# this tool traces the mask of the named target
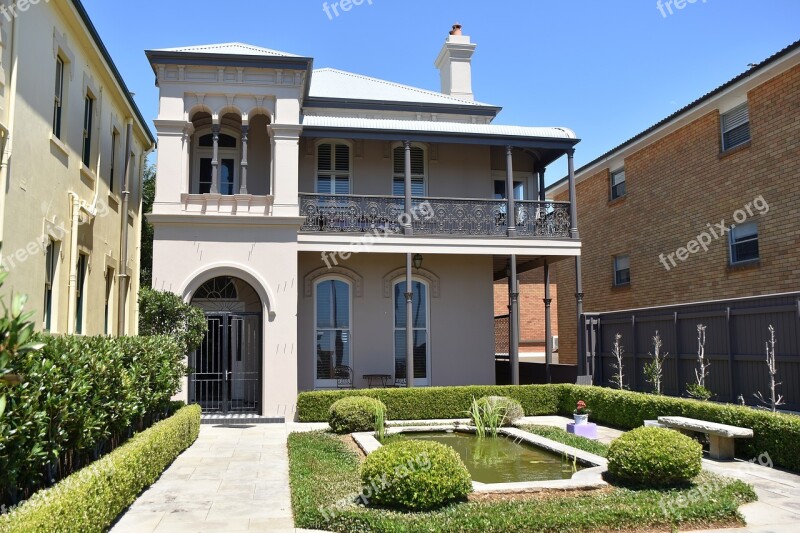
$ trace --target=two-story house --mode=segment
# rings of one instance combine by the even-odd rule
[[[0,263],[9,274],[4,290],[28,296],[27,310],[33,311],[37,329],[62,334],[120,335],[135,334],[137,327],[142,180],[147,155],[156,144],[130,92],[80,1],[16,2],[5,0],[0,1],[0,140],[2,151],[0,166]]]
[[[439,386],[494,383],[494,282],[581,254],[575,218],[569,202],[544,201],[543,170],[560,157],[572,157],[578,139],[569,128],[495,125],[493,121],[501,108],[474,101],[470,64],[476,45],[455,26],[436,60],[443,86],[440,93],[328,68],[314,69],[312,58],[236,43],[147,51],[160,91],[158,174],[156,201],[150,219],[155,226],[154,286],[175,292],[205,310],[210,328],[203,345],[188,361],[193,370],[184,390],[187,399],[213,411],[253,412],[271,416],[290,416],[298,391],[347,386]],[[518,292],[512,285],[508,296],[516,310]],[[511,358],[519,356],[515,340]]]

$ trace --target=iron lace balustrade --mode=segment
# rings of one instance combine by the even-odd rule
[[[403,234],[403,224],[406,220],[404,199],[399,197],[339,195],[300,194],[300,212],[306,219],[301,228],[301,233],[364,233]],[[410,222],[415,236],[452,236],[502,237],[507,235],[507,202],[503,200],[466,199],[454,198],[414,198]],[[570,215],[569,202],[516,202],[517,236],[531,238],[570,238]]]

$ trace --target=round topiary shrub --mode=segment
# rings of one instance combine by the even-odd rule
[[[380,408],[386,413],[386,406],[379,400],[374,398],[362,396],[349,396],[336,401],[330,408],[328,421],[331,428],[334,432],[342,434],[346,433],[370,431],[375,429],[376,418],[376,414]]]
[[[398,509],[416,511],[433,509],[452,501],[464,499],[472,490],[471,476],[457,452],[452,448],[440,443],[425,441],[404,440],[385,445],[367,456],[361,471],[361,478],[365,488],[364,499],[369,502]]]
[[[666,487],[682,484],[697,476],[701,472],[702,446],[691,438],[673,430],[654,427],[639,427],[621,436],[612,443],[607,454],[609,474],[615,479],[643,486]]]
[[[521,404],[517,401],[511,398],[502,396],[488,396],[478,399],[476,403],[481,413],[485,414],[496,410],[502,418],[501,426],[510,426],[516,421],[525,416],[524,410]],[[470,416],[473,426],[475,421],[471,412]]]

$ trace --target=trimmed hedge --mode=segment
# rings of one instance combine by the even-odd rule
[[[333,431],[340,434],[358,432],[365,432],[375,429],[376,423],[376,417],[380,409],[385,412],[385,407],[380,400],[364,396],[353,396],[343,398],[337,401],[331,406],[328,421],[330,426]]]
[[[624,434],[612,442],[608,450],[608,472],[613,478],[641,486],[654,487],[672,487],[686,484],[700,473],[702,468],[702,447],[700,443],[676,431],[654,427],[639,427]]]
[[[171,399],[178,390],[185,371],[182,347],[171,337],[127,337],[123,338],[37,335],[36,340],[44,345],[40,351],[18,354],[8,365],[12,373],[22,376],[22,383],[5,391],[7,402],[5,412],[0,415],[0,504],[13,505],[96,460],[129,438],[134,432],[141,431],[171,414]]]
[[[380,399],[387,406],[387,420],[417,420],[467,418],[472,401],[485,396],[505,396],[517,400],[523,407],[526,414],[530,416],[554,414],[558,408],[561,391],[555,388],[546,386],[468,386],[464,387],[405,388],[303,392],[298,395],[298,414],[300,422],[327,422],[329,410],[332,404],[339,399],[348,396],[366,396]]]
[[[402,510],[422,511],[437,508],[452,501],[465,499],[472,490],[472,483],[470,474],[457,452],[451,447],[440,443],[408,440],[388,444],[368,455],[361,469],[361,479],[365,487],[370,487],[370,501],[385,506]]]
[[[200,407],[190,406],[181,409],[173,416],[136,435],[128,442],[109,454],[60,482],[52,488],[38,492],[29,500],[6,515],[0,516],[0,533],[24,533],[38,531],[82,532],[107,530],[117,517],[137,498],[141,491],[156,481],[173,460],[196,440],[200,426]]]
[[[733,405],[662,396],[597,387],[569,385],[528,385],[518,387],[508,386],[482,386],[400,389],[375,389],[360,391],[321,391],[301,393],[298,398],[298,414],[300,422],[325,422],[331,404],[340,398],[350,395],[360,395],[378,398],[387,406],[389,420],[419,420],[443,418],[466,418],[472,400],[491,395],[511,397],[520,402],[528,416],[560,414],[571,418],[578,400],[584,400],[592,412],[590,420],[601,424],[626,430],[642,426],[644,421],[656,419],[660,416],[684,416],[714,422],[749,428],[754,431],[754,439],[736,439],[736,455],[748,460],[767,452],[775,465],[800,473],[800,417]]]

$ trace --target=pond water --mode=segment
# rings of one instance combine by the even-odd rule
[[[524,443],[518,443],[504,436],[479,438],[473,434],[455,432],[451,433],[433,432],[431,433],[403,433],[401,438],[409,438],[415,440],[435,441],[452,447],[458,452],[471,474],[473,480],[482,483],[502,483],[570,479],[575,472],[585,467],[578,462],[573,462],[573,457],[567,458],[548,450]]]

